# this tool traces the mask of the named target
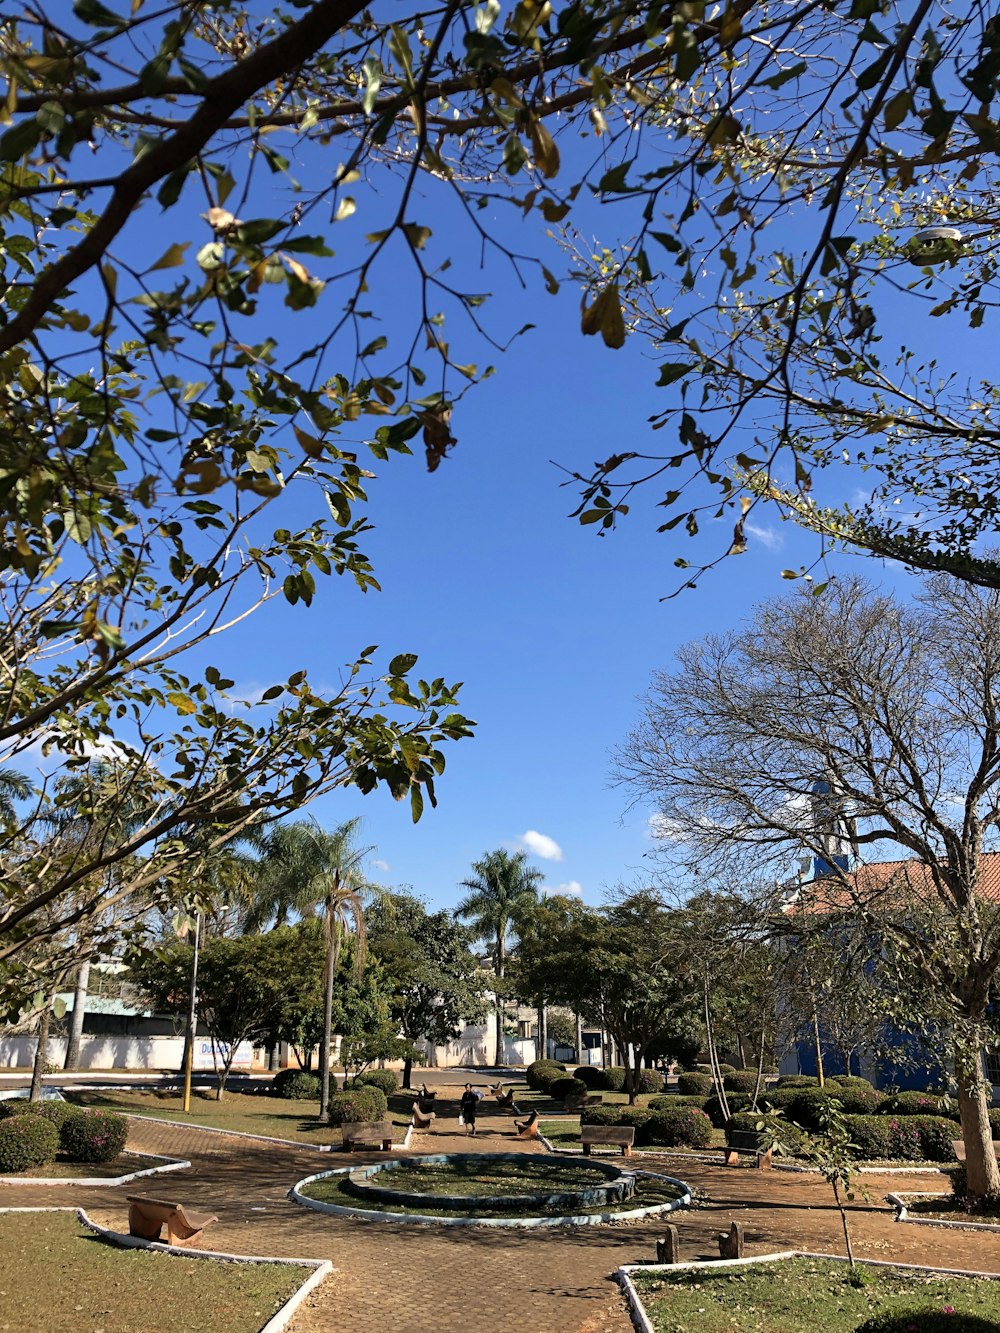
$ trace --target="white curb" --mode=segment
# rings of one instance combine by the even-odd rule
[[[993,1223],[914,1216],[909,1215],[906,1201],[917,1199],[950,1199],[955,1196],[948,1194],[932,1195],[918,1193],[892,1194],[885,1195],[887,1202],[896,1209],[894,1221],[915,1225],[975,1231],[1000,1232],[1000,1222]]]

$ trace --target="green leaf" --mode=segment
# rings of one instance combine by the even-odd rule
[[[383,69],[381,61],[376,56],[370,56],[364,60],[362,67],[365,77],[365,89],[362,99],[362,106],[366,116],[370,116],[374,107],[382,81]]]
[[[410,786],[410,799],[412,820],[415,823],[419,822],[424,808],[423,796],[421,788],[417,783]]]
[[[696,367],[691,363],[684,363],[668,362],[661,365],[659,377],[656,383],[658,388],[667,386],[682,378]]]
[[[185,253],[190,243],[186,242],[176,242],[170,246],[166,252],[150,267],[149,272],[179,266],[183,261]]]
[[[235,231],[235,237],[239,242],[249,245],[258,245],[270,239],[286,226],[285,222],[275,219],[256,219],[241,224]]]
[[[402,676],[409,672],[416,664],[418,660],[418,655],[410,653],[397,654],[390,662],[389,667],[389,672],[391,676]]]
[[[0,136],[0,161],[14,161],[30,153],[38,144],[44,129],[35,118],[31,117],[20,122]]]
[[[124,26],[125,21],[107,8],[97,0],[74,0],[73,7],[73,12],[80,21],[90,26],[118,28]]]

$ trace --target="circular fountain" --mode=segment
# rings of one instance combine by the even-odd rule
[[[290,1190],[291,1197],[303,1206],[323,1213],[385,1221],[453,1226],[473,1225],[498,1227],[580,1225],[628,1219],[672,1211],[690,1204],[690,1190],[684,1182],[668,1176],[602,1161],[549,1154],[505,1153],[455,1153],[393,1158],[362,1166],[349,1166],[307,1177]]]

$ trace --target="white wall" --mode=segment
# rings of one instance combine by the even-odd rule
[[[143,1070],[158,1069],[180,1071],[183,1056],[184,1038],[169,1036],[144,1037],[128,1036],[83,1036],[79,1069],[106,1069],[121,1068]],[[0,1068],[31,1067],[34,1060],[36,1041],[34,1036],[0,1036]],[[61,1069],[66,1053],[66,1038],[54,1038],[48,1042],[48,1061]]]

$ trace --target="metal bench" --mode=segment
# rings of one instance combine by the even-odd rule
[[[393,1126],[391,1121],[382,1121],[378,1122],[360,1122],[346,1123],[341,1126],[344,1150],[352,1151],[357,1144],[376,1144],[386,1151],[391,1150],[393,1139]]]
[[[167,1243],[174,1246],[184,1246],[193,1245],[199,1241],[205,1228],[218,1219],[216,1214],[189,1212],[181,1203],[158,1200],[140,1196],[126,1196],[129,1207],[129,1234],[151,1241],[160,1241],[162,1232],[165,1226]]]
[[[624,1157],[631,1156],[635,1135],[635,1126],[596,1126],[589,1125],[581,1127],[581,1141],[584,1155],[589,1156],[594,1146],[620,1146]]]
[[[953,1141],[952,1146],[957,1160],[961,1162],[966,1161],[966,1149],[964,1140]],[[994,1154],[1000,1160],[1000,1141],[993,1140],[993,1146]]]
[[[753,1153],[757,1155],[757,1165],[759,1169],[771,1169],[773,1150],[770,1145],[766,1146],[763,1137],[755,1131],[734,1131],[729,1132],[726,1143],[723,1148],[725,1166],[738,1166],[740,1152]]]

